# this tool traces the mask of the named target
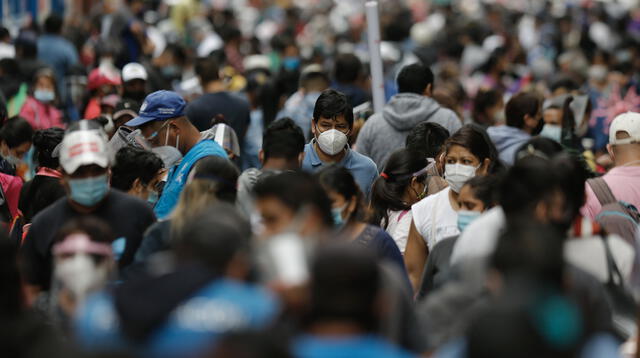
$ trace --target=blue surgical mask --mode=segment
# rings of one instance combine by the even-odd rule
[[[180,76],[181,74],[181,69],[179,66],[175,65],[168,65],[170,66],[165,66],[161,68],[161,72],[164,77],[170,79],[172,79]]]
[[[55,98],[55,92],[51,90],[44,90],[36,89],[34,92],[34,98],[39,101],[43,103],[47,103],[52,102]]]
[[[460,232],[463,232],[468,226],[472,222],[482,214],[480,213],[482,212],[461,210],[462,211],[458,211],[458,214],[457,225]]]
[[[100,176],[81,179],[70,179],[69,182],[71,200],[85,207],[91,207],[95,205],[105,198],[109,191],[109,185],[108,176],[105,174]]]
[[[339,228],[343,226],[344,225],[344,221],[342,217],[342,212],[346,209],[347,205],[348,204],[346,204],[341,207],[338,207],[332,208],[332,214],[335,226]]]
[[[549,124],[545,124],[542,130],[539,135],[542,137],[548,138],[553,140],[557,142],[561,142],[562,134],[562,127],[558,125]]]
[[[282,62],[285,69],[289,71],[295,71],[299,68],[300,64],[300,60],[298,57],[294,57],[290,56],[291,57],[285,57]]]
[[[149,204],[154,207],[157,202],[159,198],[158,191],[157,193],[154,189],[153,191],[150,191],[148,196],[147,200]]]

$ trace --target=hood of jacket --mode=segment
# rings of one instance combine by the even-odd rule
[[[410,93],[401,93],[392,97],[383,110],[383,118],[395,129],[399,131],[408,131],[420,123],[428,120],[442,108],[436,101],[431,98],[416,94]]]
[[[512,146],[521,144],[524,140],[525,141],[529,140],[531,136],[527,133],[520,129],[513,127],[504,125],[500,126],[490,127],[487,131],[491,139],[494,143],[499,152],[504,149]]]

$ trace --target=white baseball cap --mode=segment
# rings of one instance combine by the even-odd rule
[[[127,82],[136,79],[147,80],[148,77],[146,69],[142,65],[138,63],[132,62],[124,66],[122,70],[122,78],[123,82]]]
[[[640,113],[632,112],[627,112],[617,116],[612,123],[609,130],[609,143],[612,145],[621,145],[635,143],[640,143]],[[630,137],[622,139],[617,139],[615,135],[619,132],[626,132]]]
[[[60,147],[60,163],[65,172],[72,175],[76,170],[82,166],[91,165],[97,165],[103,168],[107,168],[109,164],[109,157],[107,147],[107,141],[104,134],[100,130],[87,129],[69,132],[65,135]]]

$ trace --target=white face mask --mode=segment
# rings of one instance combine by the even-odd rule
[[[448,183],[450,187],[454,192],[459,193],[464,184],[470,179],[476,175],[476,171],[480,168],[480,164],[476,167],[460,164],[445,164],[445,179]]]
[[[55,263],[55,278],[61,282],[63,286],[70,290],[75,297],[79,299],[83,299],[90,292],[94,290],[99,289],[106,284],[108,277],[108,271],[106,265],[96,265],[90,254],[77,254],[72,257],[63,259]]]
[[[348,140],[347,135],[335,129],[331,129],[326,131],[319,134],[317,138],[317,142],[321,150],[325,153],[329,155],[335,155],[342,151],[346,145]]]

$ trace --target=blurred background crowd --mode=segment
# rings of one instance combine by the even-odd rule
[[[640,4],[635,0],[378,0],[380,49],[370,49],[364,0],[0,0],[0,221],[5,229],[0,236],[0,345],[9,357],[75,356],[118,357],[403,357],[417,355],[444,357],[615,357],[636,354],[637,300],[640,294],[640,213]],[[371,63],[378,50],[382,63],[384,110],[374,114]]]

